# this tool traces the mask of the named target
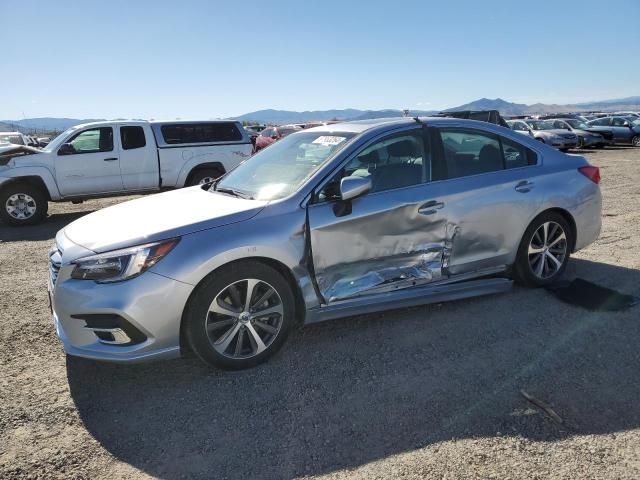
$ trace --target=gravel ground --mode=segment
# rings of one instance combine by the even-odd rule
[[[593,313],[561,303],[545,291],[516,288],[505,294],[340,320],[298,329],[278,356],[263,367],[236,373],[207,370],[195,358],[135,366],[112,365],[65,357],[51,324],[46,295],[46,253],[57,230],[81,215],[125,199],[93,200],[80,205],[52,204],[48,222],[36,227],[0,230],[0,478],[321,478],[640,478],[640,306],[621,313]],[[640,294],[640,149],[616,148],[584,153],[601,170],[604,199],[603,230],[598,242],[575,256],[566,275],[579,276],[625,292]],[[560,425],[520,395],[521,388],[550,405],[565,422]]]

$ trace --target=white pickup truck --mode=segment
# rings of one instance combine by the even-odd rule
[[[240,123],[232,121],[186,121],[164,122],[130,121],[110,121],[89,123],[72,127],[53,140],[42,150],[20,145],[0,144],[0,218],[5,224],[24,225],[37,223],[46,217],[49,201],[80,201],[87,199],[134,193],[146,193],[209,182],[232,169],[251,155],[252,149],[250,138]]]

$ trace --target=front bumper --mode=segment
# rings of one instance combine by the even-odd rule
[[[555,140],[555,138],[552,142],[552,146],[561,149],[576,148],[578,144],[577,139],[559,139]]]
[[[139,362],[154,359],[174,358],[180,356],[180,325],[183,311],[193,286],[148,271],[138,277],[122,282],[101,284],[91,281],[70,278],[71,265],[62,265],[54,276],[50,276],[49,283],[53,322],[66,354],[100,360],[119,362]],[[86,318],[116,318],[129,328],[102,329],[94,327]],[[100,330],[110,330],[108,334]]]
[[[603,137],[596,138],[588,136],[583,136],[581,137],[583,144],[584,147],[598,146],[602,145],[603,146],[611,145],[612,142],[608,140]]]

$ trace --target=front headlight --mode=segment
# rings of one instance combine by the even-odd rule
[[[115,282],[129,279],[141,274],[159,261],[175,247],[180,239],[172,239],[164,241],[151,243],[82,258],[71,263],[75,265],[70,278],[96,281],[100,283]]]

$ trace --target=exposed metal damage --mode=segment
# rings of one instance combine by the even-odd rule
[[[0,165],[6,165],[12,158],[28,155],[40,153],[40,150],[32,147],[21,145],[8,144],[4,145],[0,145]]]

